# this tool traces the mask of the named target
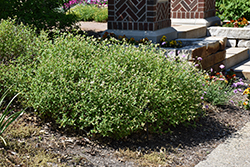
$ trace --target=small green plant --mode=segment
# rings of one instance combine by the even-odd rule
[[[217,73],[213,71],[213,69],[212,68],[210,73],[206,72],[204,75],[206,82],[203,83],[203,90],[201,99],[205,102],[211,103],[213,105],[223,105],[227,103],[232,95],[233,95],[233,88],[231,85],[234,80],[234,76],[236,75],[229,72],[229,73],[217,72]],[[224,65],[220,65],[220,69],[223,70],[225,66]],[[199,61],[203,60],[202,59],[200,56],[196,59]],[[215,73],[215,75],[212,74]]]
[[[94,21],[99,22],[107,22],[108,20],[108,8],[104,8],[106,7],[102,8],[99,8],[98,13],[97,11],[94,15]]]
[[[242,103],[245,109],[249,110],[250,108],[250,101],[249,103],[250,95],[250,87],[248,87],[248,88],[244,90],[243,95],[247,95],[247,97],[244,101],[243,103],[242,101],[239,103]]]
[[[240,18],[244,17],[248,20],[250,20],[250,1],[248,0],[233,0],[235,1],[229,0],[216,0],[216,6],[217,10],[216,14],[222,21],[227,20],[237,20]]]
[[[12,102],[19,94],[19,93],[13,97],[6,107],[3,109],[3,104],[3,102],[5,98],[6,97],[9,90],[8,88],[7,92],[6,90],[0,100],[0,104],[1,110],[4,109],[3,110],[3,112],[0,118],[0,137],[2,141],[3,141],[6,146],[7,144],[5,140],[2,136],[3,133],[10,124],[16,120],[19,116],[23,114],[24,110],[21,110],[12,114],[9,116],[9,114],[14,110],[9,110],[9,108]]]

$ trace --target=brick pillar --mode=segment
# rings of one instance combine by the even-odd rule
[[[133,31],[144,31],[143,37],[147,37],[146,31],[150,31],[148,32],[160,30],[171,27],[170,12],[170,0],[109,0],[108,9],[108,15],[109,13],[108,22],[108,31],[117,31],[113,33],[123,33],[128,36],[131,34],[125,34]]]
[[[180,23],[181,18],[182,19],[186,19],[182,21],[183,23],[192,24],[204,24],[208,26],[214,24],[220,24],[220,20],[217,19],[219,18],[215,16],[216,9],[215,6],[216,0],[171,0],[171,15],[173,22],[174,25],[177,19]],[[190,19],[193,19],[193,21],[190,21]],[[207,22],[205,21],[206,19],[207,21]],[[200,22],[199,20],[200,18]]]

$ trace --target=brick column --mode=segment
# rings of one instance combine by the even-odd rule
[[[207,25],[207,26],[215,24],[220,24],[220,22],[219,18],[215,16],[215,12],[216,12],[215,6],[216,0],[171,0],[171,13],[173,24],[188,24]]]
[[[109,18],[108,19],[108,31],[113,32],[117,35],[125,35],[129,37],[140,38],[147,37],[150,39],[154,31],[157,35],[156,31],[160,31],[168,28],[169,33],[172,32],[170,16],[170,0],[109,0],[108,9]],[[156,38],[152,39],[154,41],[158,40],[159,37]],[[160,35],[167,35],[168,31],[167,33],[164,34],[160,33]],[[172,39],[177,37],[173,36]]]

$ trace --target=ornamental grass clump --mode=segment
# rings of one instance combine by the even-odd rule
[[[203,88],[202,83],[205,82],[204,76],[200,74],[198,69],[188,63],[166,58],[161,50],[153,44],[149,46],[141,45],[137,47],[126,43],[119,45],[111,44],[109,40],[98,41],[94,38],[84,37],[69,35],[62,35],[54,39],[53,43],[45,40],[41,41],[37,40],[37,46],[40,50],[35,57],[25,56],[19,57],[14,63],[7,65],[1,65],[0,72],[0,82],[1,86],[13,85],[15,91],[24,91],[20,100],[24,106],[33,107],[37,113],[42,117],[51,117],[62,126],[72,126],[78,128],[89,128],[91,133],[97,133],[103,136],[109,136],[120,138],[128,135],[138,130],[143,129],[148,125],[149,130],[156,132],[164,131],[165,127],[174,126],[181,124],[188,124],[198,117],[202,115],[201,104],[201,99]],[[43,37],[39,36],[39,39],[46,39],[46,33]]]
[[[20,110],[16,112],[12,113],[13,112],[13,108],[12,110],[10,109],[9,108],[14,99],[19,95],[19,93],[12,98],[8,104],[4,106],[4,100],[6,97],[9,90],[9,89],[6,91],[5,91],[0,99],[0,109],[2,112],[0,118],[0,138],[3,142],[6,147],[7,144],[5,140],[2,136],[2,135],[8,126],[12,124],[19,116],[23,114],[24,110]]]

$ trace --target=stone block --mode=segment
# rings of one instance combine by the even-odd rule
[[[220,49],[218,50],[222,50],[221,51],[226,49],[227,39],[227,37],[207,37],[204,39],[209,40],[218,40],[220,44]]]
[[[202,58],[206,57],[206,46],[195,45],[192,45],[188,46],[181,48],[178,49],[177,53],[180,57],[184,57],[185,55],[186,60],[192,61],[199,57],[203,57]]]
[[[216,26],[221,25],[221,21],[219,17],[215,16],[214,17],[210,17],[205,19],[190,19],[192,18],[187,19],[171,18],[172,25],[203,25],[207,26],[218,25]]]
[[[202,59],[201,64],[203,69],[206,69],[218,63],[223,61],[225,59],[226,55],[226,51],[224,50],[225,51],[220,51],[214,54],[208,56]]]
[[[198,57],[202,57],[202,58],[206,57],[206,48],[205,46],[195,45],[189,45],[191,46],[187,46],[180,48],[161,48],[165,50],[165,55],[167,55],[169,57],[179,56],[181,59],[186,60],[192,61],[196,59]]]
[[[211,27],[207,28],[207,34],[211,36],[223,36],[228,38],[237,39],[250,39],[250,32],[248,28],[237,28],[223,27],[219,27],[213,26],[215,27]]]
[[[108,30],[104,32],[113,33],[117,36],[122,35],[120,36],[126,35],[126,37],[131,38],[133,37],[135,40],[139,40],[146,37],[150,40],[155,43],[160,42],[160,40],[164,34],[166,36],[168,40],[172,40],[177,38],[177,32],[174,28],[170,27],[166,28],[154,31],[138,31],[132,30]]]
[[[227,42],[226,46],[229,47],[236,47],[237,43],[236,39],[228,39]]]
[[[250,40],[239,40],[238,45],[238,47],[241,47],[250,48]]]
[[[227,48],[226,51],[226,57],[224,61],[223,61],[225,65],[225,69],[229,69],[241,62],[248,59],[249,57],[249,53],[248,55],[249,50],[248,48],[232,47],[231,48]]]
[[[173,27],[178,33],[178,38],[196,38],[205,37],[206,35],[207,27],[205,26],[198,25],[200,26],[194,25],[181,25],[177,26],[173,26]]]
[[[201,41],[195,42],[195,44],[202,45],[206,47],[206,51],[205,56],[211,55],[211,54],[215,53],[220,50],[220,42],[218,40],[214,41],[216,40],[212,41],[207,40],[205,41]],[[204,57],[203,55],[202,57]]]

